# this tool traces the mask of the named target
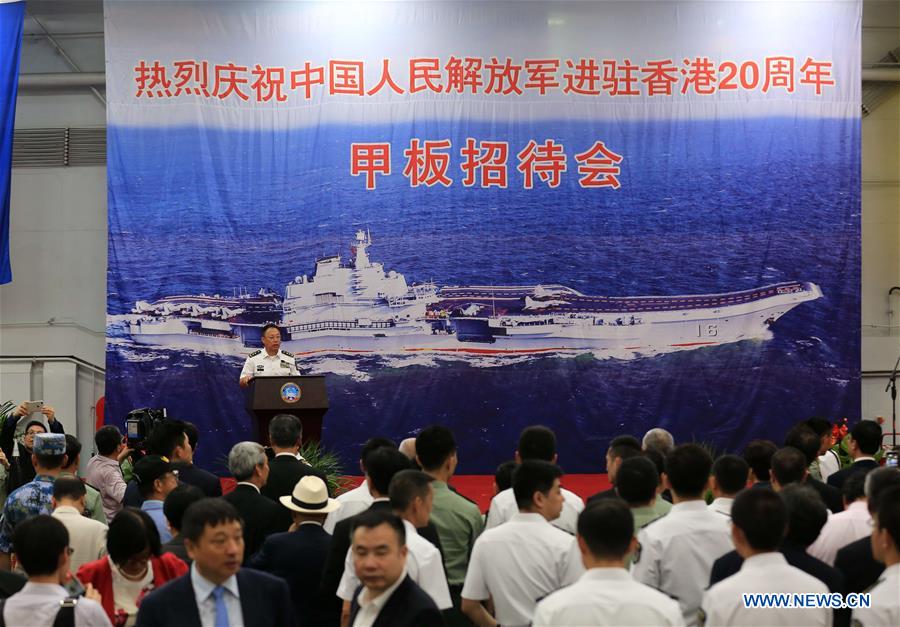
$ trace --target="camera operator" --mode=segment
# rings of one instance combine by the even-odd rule
[[[122,435],[118,428],[112,425],[105,425],[96,432],[94,437],[97,450],[97,455],[91,458],[87,465],[85,477],[88,483],[100,491],[104,510],[108,521],[111,521],[122,508],[126,487],[121,468],[121,463],[133,452],[126,445]]]
[[[178,474],[179,481],[199,488],[208,496],[221,496],[221,484],[216,476],[193,465],[193,451],[189,436],[190,428],[187,423],[177,420],[164,420],[155,423],[147,440],[147,454],[164,456],[171,461]],[[136,483],[132,479],[126,490],[124,500],[126,506],[142,507],[143,499]]]

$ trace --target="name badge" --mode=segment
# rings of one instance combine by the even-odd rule
[[[282,360],[281,361],[281,367],[286,368],[290,368],[291,364],[289,362]]]
[[[256,371],[259,372],[264,372],[265,368],[265,366],[261,364],[256,366]]]

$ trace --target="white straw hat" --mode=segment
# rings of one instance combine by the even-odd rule
[[[286,495],[279,498],[282,505],[293,511],[310,514],[323,514],[332,512],[341,507],[341,503],[334,499],[329,498],[325,482],[317,476],[309,475],[300,479],[295,486],[291,495]]]

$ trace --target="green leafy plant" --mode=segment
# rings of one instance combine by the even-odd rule
[[[337,455],[321,446],[319,442],[304,442],[298,453],[314,468],[324,473],[326,476],[329,493],[337,495],[345,491],[348,487],[344,478],[342,463]]]

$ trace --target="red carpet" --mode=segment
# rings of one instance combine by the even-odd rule
[[[493,475],[462,475],[453,477],[450,484],[459,491],[459,493],[476,502],[482,512],[486,512],[494,494]],[[563,476],[563,487],[579,495],[584,499],[600,491],[608,489],[610,485],[606,474],[568,474]],[[351,489],[359,485],[364,478],[360,476],[345,476],[347,489]],[[230,478],[222,478],[223,493],[227,493],[234,489],[235,481]]]

